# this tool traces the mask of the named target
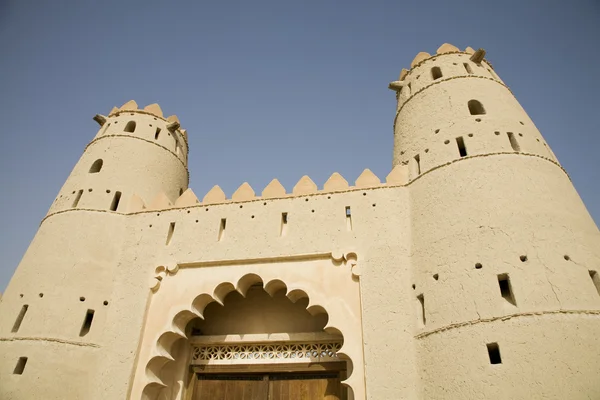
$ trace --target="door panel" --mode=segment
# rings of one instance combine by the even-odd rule
[[[194,392],[193,400],[266,400],[268,389],[268,382],[263,375],[199,375]]]
[[[274,375],[270,377],[269,388],[269,400],[342,400],[340,379],[338,373],[330,374],[314,374]]]
[[[345,390],[341,385],[340,372],[322,372],[320,373],[291,373],[269,374],[198,374],[193,396],[193,400],[346,400]]]

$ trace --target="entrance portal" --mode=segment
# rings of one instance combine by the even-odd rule
[[[196,380],[193,400],[317,400],[346,400],[344,389],[340,383],[342,379],[340,371],[326,371],[318,373],[310,372],[298,373],[242,374],[196,374]]]
[[[339,359],[336,355],[342,344],[342,337],[325,333],[323,329],[327,321],[327,314],[311,315],[307,310],[308,299],[300,299],[295,302],[290,301],[284,290],[270,295],[264,291],[261,285],[250,287],[245,297],[236,292],[228,294],[223,305],[213,303],[205,308],[204,318],[191,321],[188,327],[192,354],[190,362],[192,377],[188,387],[192,393],[190,400],[347,400],[347,389],[340,384],[346,377],[346,362]]]

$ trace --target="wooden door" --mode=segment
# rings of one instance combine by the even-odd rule
[[[291,364],[271,365],[257,365],[203,366],[195,369],[197,378],[191,399],[196,400],[347,400],[347,390],[340,384],[345,377],[345,363],[341,363],[328,363],[320,364],[316,363],[296,365]]]
[[[264,375],[243,375],[237,374],[235,375],[199,375],[194,392],[193,400],[266,400],[268,393],[268,381]]]
[[[342,398],[340,379],[338,373],[328,374],[292,374],[274,375],[269,377],[269,395],[268,400],[341,400]]]

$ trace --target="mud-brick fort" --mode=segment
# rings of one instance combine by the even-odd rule
[[[157,103],[141,108],[133,101],[93,119],[101,126],[59,192],[16,271],[0,303],[0,399],[91,400],[315,400],[600,399],[600,234],[568,176],[527,114],[484,56],[486,51],[443,44],[435,54],[420,53],[389,87],[396,95],[393,159],[389,174],[378,178],[368,168],[352,182],[336,173],[319,186],[306,175],[292,188],[285,188],[275,179],[258,193],[245,182],[229,197],[217,186],[200,198],[188,186],[188,135],[176,116],[165,117]]]

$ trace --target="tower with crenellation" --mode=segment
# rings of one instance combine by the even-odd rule
[[[188,186],[188,137],[176,116],[165,118],[156,103],[141,109],[133,101],[93,119],[101,126],[55,199],[0,301],[0,398],[5,399],[264,399],[578,399],[600,398],[597,372],[600,368],[600,352],[594,340],[600,333],[600,234],[566,173],[531,120],[489,62],[483,51],[443,44],[434,55],[421,52],[390,86],[397,96],[392,169],[383,181],[367,169],[351,184],[336,172],[320,188],[306,175],[289,192],[275,179],[259,194],[245,182],[229,199],[217,185],[200,200]]]

